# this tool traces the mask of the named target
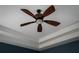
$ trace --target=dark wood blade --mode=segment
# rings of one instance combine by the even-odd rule
[[[22,9],[20,10],[31,16],[36,19],[33,13],[32,14],[29,10],[25,9]]]
[[[49,24],[54,26],[58,26],[60,23],[56,21],[46,20],[43,21]]]
[[[38,24],[37,32],[42,32],[42,25],[40,24]]]
[[[44,18],[45,17],[49,15],[54,12],[55,12],[55,7],[52,5],[47,9],[46,10],[43,14]]]
[[[31,21],[33,22],[24,23],[20,25],[21,27],[24,26],[34,23],[35,23],[35,21]]]

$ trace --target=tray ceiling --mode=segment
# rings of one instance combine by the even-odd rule
[[[77,23],[78,21],[79,23],[79,6],[69,5],[55,5],[56,11],[52,14],[46,17],[45,20],[53,20],[57,21],[61,23],[60,25],[56,27],[49,25],[45,23],[41,24],[43,25],[43,32],[39,33],[38,31],[37,33],[37,24],[35,24],[35,23],[24,27],[20,27],[21,22],[22,23],[29,22],[34,20],[36,19],[34,19],[28,15],[27,15],[20,10],[20,9],[24,8],[29,10],[34,14],[36,14],[36,10],[39,9],[43,10],[42,11],[42,13],[50,6],[48,5],[0,5],[0,25],[1,25],[14,30],[23,34],[26,36],[28,36],[32,38],[34,38],[30,40],[38,41],[40,39],[45,37],[58,31],[64,28]]]

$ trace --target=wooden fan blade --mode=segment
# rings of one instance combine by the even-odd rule
[[[25,9],[22,9],[20,10],[31,16],[36,19],[33,13],[32,14],[29,10]]]
[[[52,5],[47,9],[46,10],[43,14],[44,18],[45,17],[49,15],[54,12],[55,12],[55,7]]]
[[[42,25],[40,24],[38,24],[37,32],[42,32]]]
[[[35,23],[35,21],[31,21],[33,22],[24,23],[20,25],[21,27],[27,25],[34,23]]]
[[[60,23],[56,21],[46,20],[43,21],[49,24],[54,26],[58,26]]]

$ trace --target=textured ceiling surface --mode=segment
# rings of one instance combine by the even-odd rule
[[[34,20],[36,19],[34,19],[28,15],[22,12],[20,9],[24,8],[29,10],[34,14],[36,14],[36,10],[39,9],[43,10],[42,11],[42,13],[50,6],[48,5],[3,5],[5,6],[1,5],[0,8],[0,25],[2,25],[15,30],[22,33],[26,35],[30,35],[28,36],[36,38],[35,40],[39,39],[45,36],[53,33],[66,27],[75,23],[79,21],[79,15],[78,17],[79,13],[79,6],[69,5],[71,6],[67,5],[55,5],[56,11],[52,14],[46,17],[44,20],[52,20],[57,21],[61,23],[59,26],[55,27],[45,23],[41,24],[43,25],[43,32],[39,33],[38,31],[37,33],[37,24],[36,23],[32,24],[29,25],[24,27],[20,27],[20,24],[27,22],[29,22]]]

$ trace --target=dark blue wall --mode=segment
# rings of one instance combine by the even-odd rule
[[[52,48],[42,51],[39,51],[42,53],[72,53],[76,52],[74,53],[79,53],[79,40],[76,41],[62,45]],[[0,43],[0,53],[40,53],[37,51],[36,51],[26,48],[24,48],[16,46],[3,43]],[[79,39],[79,38],[75,38],[75,39]]]
[[[76,41],[62,45],[52,48],[42,51],[44,53],[79,53],[79,40]],[[79,38],[75,38],[75,39],[79,39]]]
[[[0,53],[37,53],[39,51],[35,51],[27,48],[24,48],[12,45],[4,43],[0,43]]]

